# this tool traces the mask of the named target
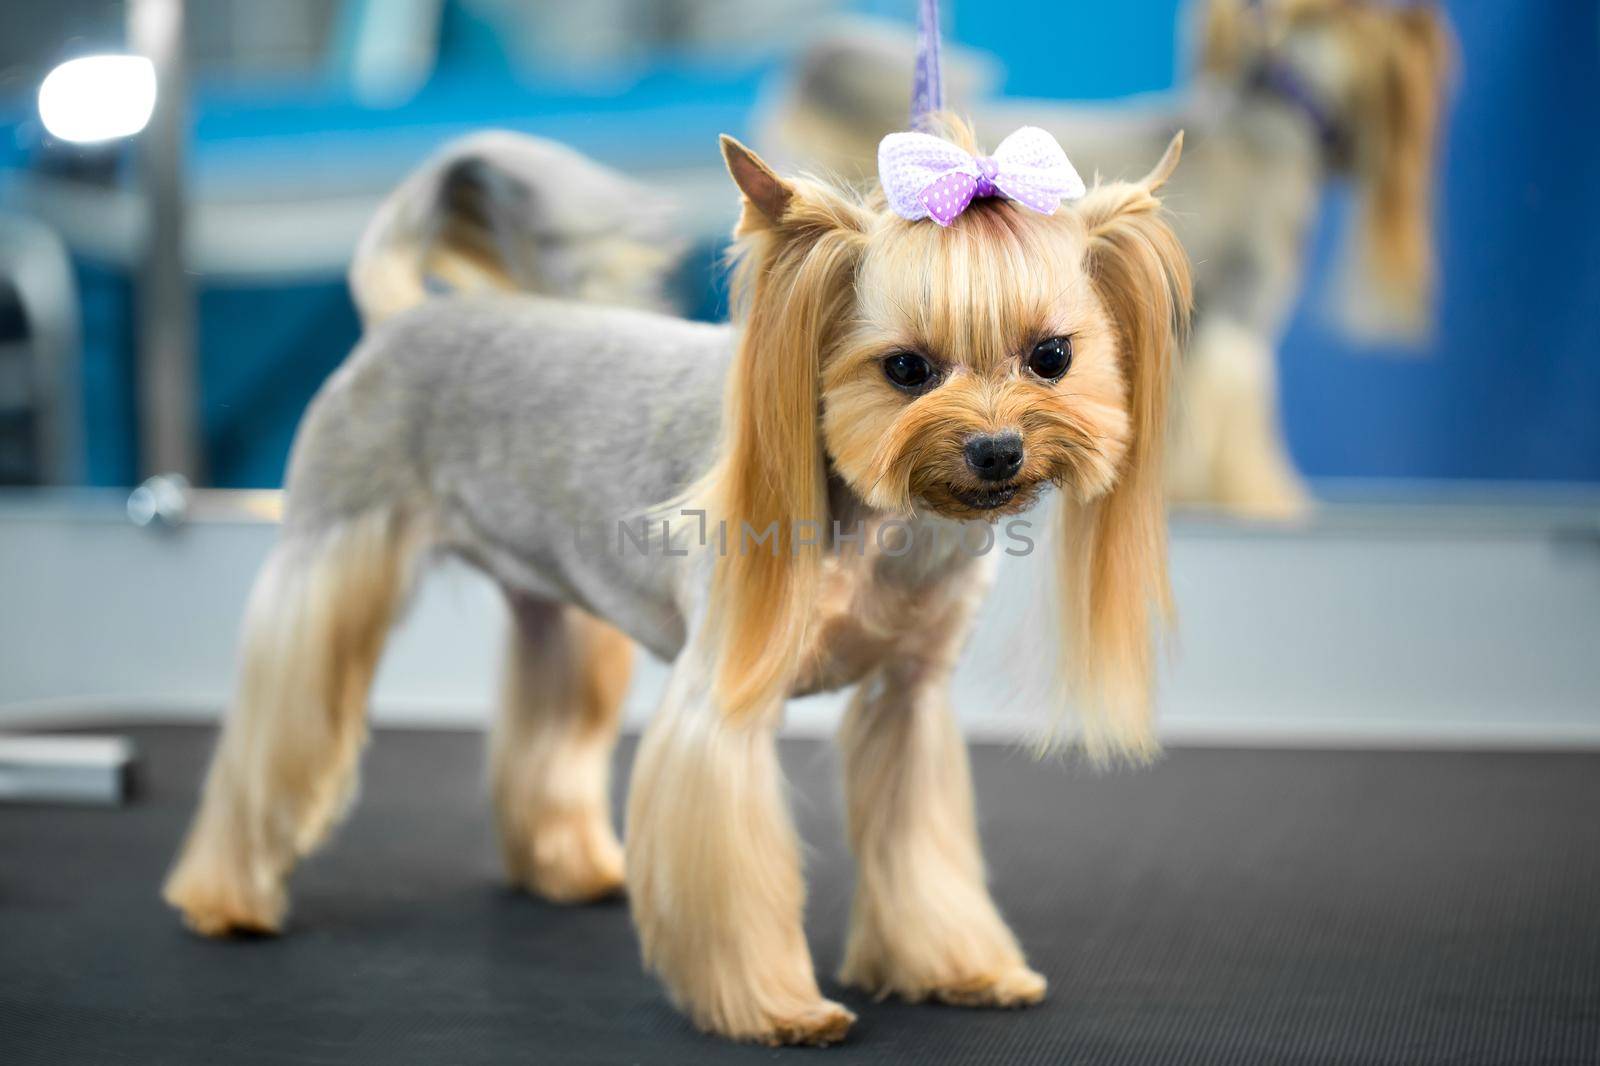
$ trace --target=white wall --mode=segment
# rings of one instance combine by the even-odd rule
[[[1182,624],[1162,691],[1162,733],[1177,742],[1276,743],[1600,745],[1600,513],[1591,508],[1429,511],[1376,507],[1330,509],[1304,531],[1272,530],[1181,518],[1174,523],[1173,567]],[[122,515],[121,497],[82,494],[67,505],[43,496],[0,499],[0,722],[45,724],[117,716],[212,717],[224,706],[230,686],[235,626],[254,571],[277,534],[271,523],[242,514],[238,504],[263,498],[211,496],[196,521],[170,533],[133,528]],[[490,584],[461,565],[446,565],[432,575],[389,649],[373,701],[379,722],[472,723],[484,720],[494,689],[504,610]],[[1024,560],[1007,559],[954,684],[954,702],[973,734],[1020,736],[1046,719],[1025,693],[1036,688],[1043,657],[1018,638],[1045,585],[1044,552]],[[839,700],[822,696],[795,704],[789,726],[798,732],[831,729]],[[635,722],[647,714],[664,675],[662,666],[643,661],[628,703]]]

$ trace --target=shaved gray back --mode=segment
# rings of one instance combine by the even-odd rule
[[[575,603],[620,625],[657,654],[674,655],[683,638],[683,565],[656,552],[646,555],[616,541],[619,521],[637,529],[642,512],[676,496],[710,466],[719,429],[723,383],[734,343],[732,329],[647,312],[517,295],[475,295],[434,299],[375,328],[313,401],[296,439],[288,481],[289,533],[320,529],[376,507],[401,506],[428,512],[442,547],[466,557],[513,590]]]

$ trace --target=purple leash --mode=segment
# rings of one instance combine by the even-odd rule
[[[910,118],[910,129],[925,132],[928,116],[944,109],[942,77],[941,41],[938,0],[920,0],[919,5]]]

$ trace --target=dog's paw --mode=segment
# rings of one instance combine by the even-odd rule
[[[1047,980],[1040,974],[1023,965],[999,973],[938,985],[928,990],[927,995],[945,1004],[964,1007],[1017,1008],[1034,1005],[1042,1001],[1047,991]]]
[[[583,903],[620,895],[624,888],[624,862],[622,846],[601,814],[585,811],[548,815],[535,819],[528,834],[532,839],[515,848],[508,848],[508,861],[512,878],[529,890],[551,901],[561,903]]]
[[[248,891],[222,880],[207,880],[181,873],[170,879],[163,892],[165,901],[180,912],[186,926],[195,933],[208,937],[223,937],[237,934],[274,935],[281,932],[287,905],[282,893],[258,893]]]
[[[930,1000],[963,1007],[1016,1008],[1036,1004],[1045,997],[1047,980],[1018,960],[967,973],[914,973],[885,964],[881,959],[869,964],[862,956],[856,956],[838,974],[842,983],[862,990],[881,1000],[894,996],[915,1004]]]
[[[769,1030],[754,1034],[755,1041],[771,1046],[790,1045],[803,1045],[825,1047],[843,1040],[856,1019],[856,1015],[840,1004],[826,1000],[820,1000],[803,1010],[781,1017],[772,1019]]]

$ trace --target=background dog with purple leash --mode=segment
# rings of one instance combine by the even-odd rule
[[[1189,135],[1185,167],[1167,193],[1180,235],[1197,269],[1194,334],[1183,363],[1169,482],[1175,500],[1279,519],[1302,513],[1311,500],[1286,446],[1277,393],[1279,349],[1309,272],[1309,248],[1326,189],[1347,181],[1359,202],[1347,235],[1336,309],[1347,330],[1357,336],[1417,341],[1431,329],[1435,301],[1434,194],[1440,133],[1455,60],[1453,32],[1437,4],[1355,0],[1203,0],[1193,5],[1186,41],[1195,83],[1188,90],[1092,104],[1039,100],[979,101],[982,61],[968,58],[964,83],[979,133],[998,136],[1026,117],[1068,144],[1088,171],[1113,176],[1141,173],[1147,158],[1180,127]],[[765,112],[764,144],[779,155],[857,181],[872,171],[875,147],[902,98],[900,87],[876,74],[910,49],[910,36],[880,27],[866,34],[854,27],[816,40]]]

